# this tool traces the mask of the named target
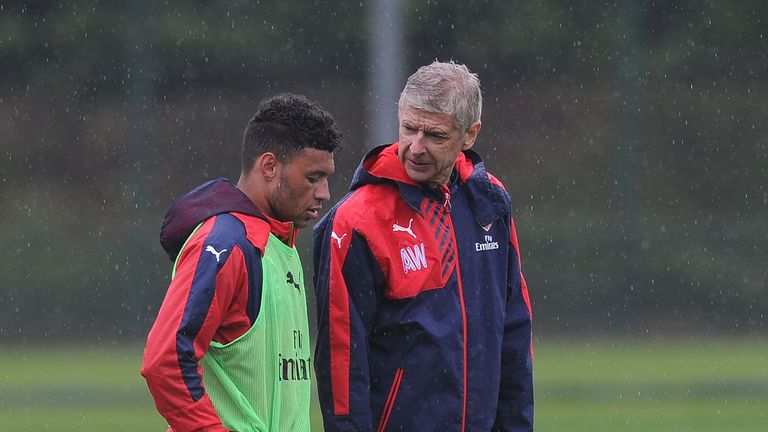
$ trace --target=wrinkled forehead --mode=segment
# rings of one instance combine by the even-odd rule
[[[447,132],[458,130],[458,125],[455,116],[450,114],[431,112],[407,106],[400,112],[400,126],[406,125],[413,128],[426,130],[437,129]]]

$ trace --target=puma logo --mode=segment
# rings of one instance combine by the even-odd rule
[[[217,263],[220,259],[220,255],[226,251],[228,250],[226,249],[224,249],[220,251],[216,251],[211,245],[208,245],[205,250],[205,251],[210,252],[216,256]]]
[[[340,238],[333,230],[331,236],[333,240],[336,240],[339,248],[341,247],[341,242],[343,238],[348,234],[346,233],[344,233]]]
[[[418,237],[414,234],[414,233],[411,228],[413,220],[413,218],[412,217],[409,221],[407,228],[397,224],[397,223],[393,224],[392,228],[393,232],[405,232],[409,234],[415,239]]]
[[[293,274],[289,271],[286,275],[286,282],[291,285],[293,285],[296,289],[300,291],[300,286],[299,284],[295,282]]]

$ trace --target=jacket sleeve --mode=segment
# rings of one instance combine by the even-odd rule
[[[220,326],[225,315],[243,283],[247,286],[245,262],[242,252],[237,246],[213,245],[214,250],[223,251],[216,255],[207,249],[205,223],[190,239],[178,261],[174,274],[156,320],[148,336],[141,370],[159,412],[166,420],[174,432],[195,431],[225,431],[212,403],[204,389],[202,371],[199,363]]]
[[[318,312],[318,338],[316,347],[315,360],[319,396],[326,431],[371,431],[373,419],[370,406],[369,348],[368,339],[373,323],[381,271],[362,235],[332,221],[316,228],[314,236],[314,273]]]
[[[510,251],[509,258],[508,293],[505,316],[502,356],[502,365],[498,407],[493,431],[533,431],[534,410],[532,361],[533,357],[531,330],[531,307],[526,283],[521,271],[521,264],[518,244],[514,221],[510,222]]]

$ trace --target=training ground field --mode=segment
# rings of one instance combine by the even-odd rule
[[[672,338],[666,340],[632,342],[613,340],[563,342],[544,339],[537,341],[535,358],[536,372],[536,432],[621,432],[625,431],[662,432],[761,432],[768,431],[768,338],[731,340]],[[164,431],[165,423],[155,411],[143,380],[138,373],[142,347],[132,345],[110,347],[58,346],[53,348],[0,346],[0,432],[28,431]],[[316,403],[313,415],[316,431],[322,431]]]

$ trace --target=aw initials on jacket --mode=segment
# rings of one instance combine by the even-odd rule
[[[527,430],[507,426],[532,423],[533,383],[529,378],[531,367],[530,304],[520,265],[509,196],[499,181],[485,171],[484,164],[474,152],[466,151],[456,161],[457,178],[442,189],[430,190],[412,183],[397,159],[396,144],[372,150],[358,169],[349,192],[316,226],[314,232],[316,282],[318,313],[318,342],[315,359],[320,398],[326,425],[334,430],[431,430],[434,425],[445,431]],[[520,413],[530,412],[530,418],[520,418]]]

